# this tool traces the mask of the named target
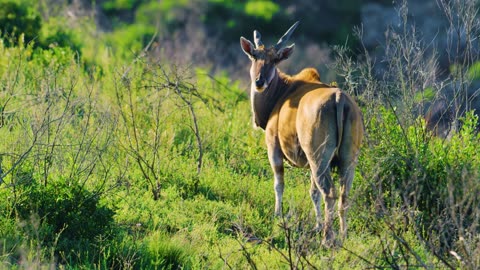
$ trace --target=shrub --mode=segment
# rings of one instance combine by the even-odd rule
[[[34,41],[34,47],[48,48],[53,46],[68,47],[76,52],[80,52],[82,45],[79,37],[72,29],[64,28],[67,23],[64,19],[52,17],[47,22],[43,22],[37,11],[31,7],[31,3],[22,1],[18,2],[10,0],[0,0],[0,4],[3,8],[0,8],[0,36],[8,47],[16,45],[20,45],[18,39],[22,37],[22,42],[26,44]]]
[[[476,61],[476,62],[472,64],[468,70],[468,76],[467,76],[469,80],[480,80],[480,61]]]
[[[106,43],[112,50],[115,56],[121,58],[129,58],[133,56],[133,52],[138,52],[142,50],[149,42],[152,38],[156,30],[151,26],[140,24],[131,24],[113,32],[109,34],[107,38]]]
[[[17,217],[21,220],[27,221],[31,220],[32,216],[38,216],[40,222],[38,230],[29,225],[24,228],[27,237],[32,238],[38,233],[41,246],[54,248],[57,254],[61,253],[65,254],[67,258],[74,259],[72,251],[81,253],[91,251],[98,237],[107,237],[112,228],[114,211],[113,210],[101,205],[98,194],[88,191],[84,187],[77,184],[67,184],[66,181],[58,181],[47,186],[41,185],[31,179],[28,183],[19,185],[17,190],[19,197],[14,206]]]
[[[245,4],[245,13],[250,16],[259,17],[269,21],[272,19],[273,15],[277,13],[280,9],[279,5],[271,1],[250,1]]]
[[[478,198],[480,191],[478,181],[480,162],[476,153],[479,137],[475,130],[477,118],[472,112],[462,119],[462,129],[448,141],[434,137],[426,130],[424,121],[417,119],[414,125],[407,127],[401,125],[395,111],[383,108],[378,115],[366,123],[369,131],[368,143],[369,147],[364,147],[360,161],[360,166],[364,179],[357,191],[357,196],[365,199],[361,208],[375,209],[378,217],[383,217],[387,224],[395,220],[395,228],[397,236],[402,237],[404,231],[415,229],[419,241],[425,242],[434,254],[444,258],[447,251],[455,249],[457,241],[479,229],[475,221],[479,217]],[[403,216],[400,223],[394,218],[395,214]],[[473,245],[475,240],[471,238],[468,244]]]
[[[3,8],[0,8],[0,31],[3,39],[7,46],[12,46],[16,44],[15,39],[23,33],[25,43],[29,43],[38,37],[40,28],[42,24],[41,19],[34,9],[31,8],[29,4],[10,0],[1,0],[0,4]]]
[[[138,5],[138,4],[142,2],[142,0],[105,0],[107,1],[103,1],[101,5],[104,10],[107,11],[113,12],[115,11],[124,9],[125,10],[131,9]]]
[[[80,53],[83,45],[79,33],[74,30],[76,29],[68,28],[63,27],[68,23],[66,19],[60,18],[56,18],[52,17],[44,23],[41,33],[39,42],[41,47],[45,49],[51,47],[59,47],[70,48],[73,52]]]

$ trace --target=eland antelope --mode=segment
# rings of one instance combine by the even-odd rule
[[[337,168],[340,182],[338,212],[340,219],[340,232],[343,239],[347,235],[346,212],[348,208],[347,196],[351,187],[364,130],[362,115],[360,109],[351,97],[337,88],[321,82],[318,72],[313,68],[307,68],[292,76],[282,73],[276,66],[292,54],[295,45],[286,46],[287,41],[297,26],[297,21],[280,39],[276,45],[266,48],[262,42],[260,33],[254,30],[254,44],[243,37],[240,38],[241,48],[251,61],[250,75],[251,81],[251,106],[255,125],[265,130],[266,143],[268,150],[268,158],[274,173],[275,207],[275,216],[282,215],[282,198],[284,190],[284,159],[296,167],[309,167],[311,171],[311,180],[310,195],[313,202],[316,216],[316,229],[321,229],[323,224],[323,244],[328,245],[333,244],[334,234],[332,228],[333,217],[337,196],[330,172],[333,167]],[[325,209],[324,220],[322,224],[320,195],[324,198]]]

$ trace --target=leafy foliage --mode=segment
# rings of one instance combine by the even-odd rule
[[[14,205],[16,217],[21,220],[28,221],[34,216],[38,216],[40,223],[38,228],[24,228],[27,235],[38,233],[41,240],[40,245],[55,248],[56,252],[60,253],[69,254],[73,248],[75,251],[92,251],[97,238],[108,236],[112,228],[114,211],[104,206],[100,206],[99,196],[77,185],[67,185],[67,181],[62,181],[46,186],[40,185],[34,180],[30,178],[30,183],[21,184],[16,188],[19,195],[16,200]]]
[[[445,230],[443,235],[450,235],[442,240],[444,245],[451,247],[452,241],[455,236],[446,231],[452,228],[436,228],[439,217],[450,214],[445,212],[453,203],[461,201],[476,193],[478,188],[477,184],[471,185],[470,181],[478,177],[480,161],[475,153],[475,147],[479,139],[475,132],[477,117],[471,113],[463,120],[464,124],[459,134],[453,136],[448,143],[432,136],[426,129],[423,121],[418,120],[418,124],[407,128],[402,127],[393,111],[384,109],[382,114],[370,121],[368,126],[370,147],[364,150],[363,168],[372,172],[364,171],[365,174],[375,176],[368,185],[376,185],[379,193],[371,194],[374,200],[368,201],[367,207],[372,208],[371,203],[380,203],[379,207],[381,212],[397,207],[410,207],[415,214],[411,218],[426,228],[423,234],[429,234],[431,229]],[[476,198],[472,197],[471,203],[475,204]],[[466,185],[470,186],[469,190],[464,189]]]
[[[276,4],[274,2],[268,1],[251,1],[246,3],[245,8],[245,13],[248,15],[252,15],[252,16],[264,18],[267,21],[272,19],[273,15],[279,11],[280,7]]]
[[[78,35],[74,30],[65,28],[66,21],[61,18],[51,18],[47,21],[42,20],[40,14],[25,1],[18,1],[2,0],[0,3],[3,6],[0,9],[0,34],[6,46],[22,45],[17,42],[20,37],[23,43],[27,44],[31,42],[37,47],[47,48],[53,46],[67,47],[76,52],[80,52],[82,44]]]
[[[16,39],[23,34],[25,43],[29,43],[38,37],[42,23],[39,15],[36,10],[21,2],[6,0],[2,0],[0,3],[1,6],[0,11],[0,32],[7,46],[14,46],[16,44]]]
[[[69,48],[73,51],[77,53],[81,52],[82,45],[81,36],[79,32],[73,29],[65,28],[65,24],[69,24],[66,20],[59,18],[51,18],[46,22],[44,22],[41,31],[39,39],[39,43],[43,48],[54,47],[58,47]]]
[[[473,81],[474,80],[480,80],[480,61],[478,61],[474,63],[469,67],[467,75],[469,79]]]

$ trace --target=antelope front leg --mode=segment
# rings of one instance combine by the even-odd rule
[[[284,171],[283,164],[282,166],[278,166],[273,168],[274,172],[274,180],[275,200],[275,215],[278,216],[282,216],[282,201],[284,189]]]
[[[275,202],[275,216],[282,216],[282,200],[284,189],[284,173],[283,158],[283,154],[281,150],[277,139],[270,140],[267,136],[267,141],[269,161],[271,166],[274,173],[274,180]]]

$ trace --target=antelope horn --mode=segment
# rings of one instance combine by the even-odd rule
[[[279,50],[278,49],[282,48],[289,39],[291,35],[298,25],[299,23],[299,21],[298,21],[294,23],[287,31],[279,40],[275,46],[275,49]]]
[[[254,41],[257,48],[261,47],[262,45],[263,47],[263,44],[261,40],[261,35],[256,29],[254,32]]]

